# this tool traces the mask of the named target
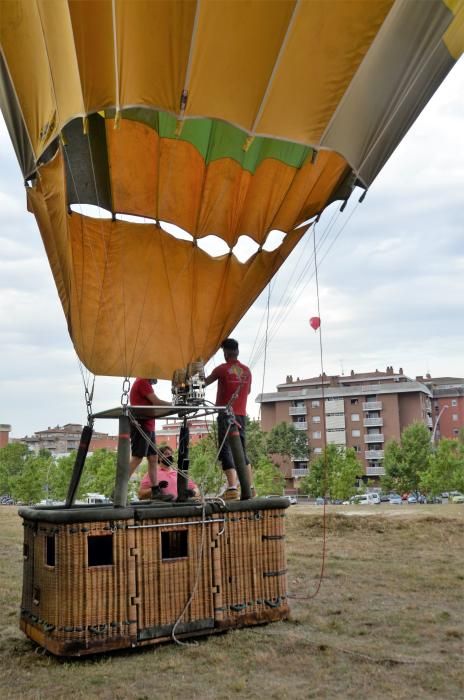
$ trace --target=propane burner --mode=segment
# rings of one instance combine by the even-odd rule
[[[200,361],[196,361],[188,364],[186,369],[178,369],[174,371],[172,381],[173,405],[200,405],[204,403],[205,397],[205,381],[204,364]]]

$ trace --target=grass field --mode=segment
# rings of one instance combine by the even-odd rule
[[[167,698],[358,698],[434,698],[439,700],[464,699],[464,505],[453,505],[380,507],[329,507],[327,518],[327,555],[325,575],[319,594],[314,598],[321,566],[322,542],[322,507],[294,506],[289,509],[288,530],[289,588],[293,596],[291,621],[209,637],[188,646],[165,645],[83,659],[64,661],[41,653],[18,630],[22,567],[22,526],[14,507],[0,506],[0,653],[2,698],[44,700],[49,698],[150,699],[159,696]]]

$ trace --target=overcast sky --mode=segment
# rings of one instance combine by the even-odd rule
[[[384,168],[361,205],[356,191],[344,212],[339,214],[339,204],[332,205],[317,225],[318,259],[324,370],[328,374],[370,371],[392,365],[412,377],[430,372],[434,376],[463,376],[464,336],[464,60],[460,60]],[[0,116],[0,423],[12,424],[12,436],[20,437],[51,426],[86,420],[82,378],[34,217],[27,213],[22,178],[6,129]],[[319,336],[308,325],[309,317],[317,315],[312,239],[308,236],[294,251],[271,285],[268,341],[264,391],[271,391],[289,375],[302,378],[320,374]],[[264,342],[268,293],[266,289],[233,333],[240,343],[242,362],[251,363],[254,381],[248,409],[255,417],[259,411],[254,399],[263,386]],[[94,410],[116,406],[120,402],[122,379],[96,378]],[[97,421],[96,429],[114,434],[118,431],[115,422]],[[157,390],[161,397],[170,399],[170,382],[159,382]],[[221,361],[219,353],[208,368]],[[213,387],[207,397],[214,399]]]

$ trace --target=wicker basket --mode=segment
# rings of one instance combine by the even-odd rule
[[[173,504],[135,504],[127,509],[108,506],[84,506],[70,508],[22,508],[20,514],[24,521],[24,570],[20,628],[34,641],[57,655],[73,656],[169,640],[174,630],[177,636],[208,634],[221,629],[284,619],[288,616],[284,530],[286,500],[277,498],[235,502],[223,507],[213,503],[206,506]]]

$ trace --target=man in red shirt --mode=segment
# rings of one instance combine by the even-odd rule
[[[142,461],[144,457],[147,457],[148,465],[148,474],[153,488],[153,496],[157,496],[160,490],[158,485],[157,470],[157,456],[156,451],[144,436],[139,431],[135,426],[131,424],[131,448],[130,475],[132,475]],[[158,381],[155,379],[136,378],[130,390],[130,406],[171,405],[170,403],[162,400],[154,393],[153,386]],[[148,419],[138,421],[143,432],[146,433],[150,441],[154,444],[156,440],[155,433],[155,418],[146,418]]]
[[[228,338],[221,344],[224,354],[225,362],[214,369],[212,373],[205,380],[206,386],[218,380],[216,406],[226,406],[230,404],[236,419],[243,448],[250,486],[252,482],[252,471],[246,451],[245,429],[247,397],[251,390],[252,375],[249,368],[238,360],[239,349],[238,342],[234,339]],[[223,444],[219,454],[223,469],[227,479],[228,486],[223,496],[225,500],[234,500],[239,498],[237,475],[232,453],[227,439],[224,441],[229,425],[227,416],[221,412],[218,416],[218,435],[219,445]]]

